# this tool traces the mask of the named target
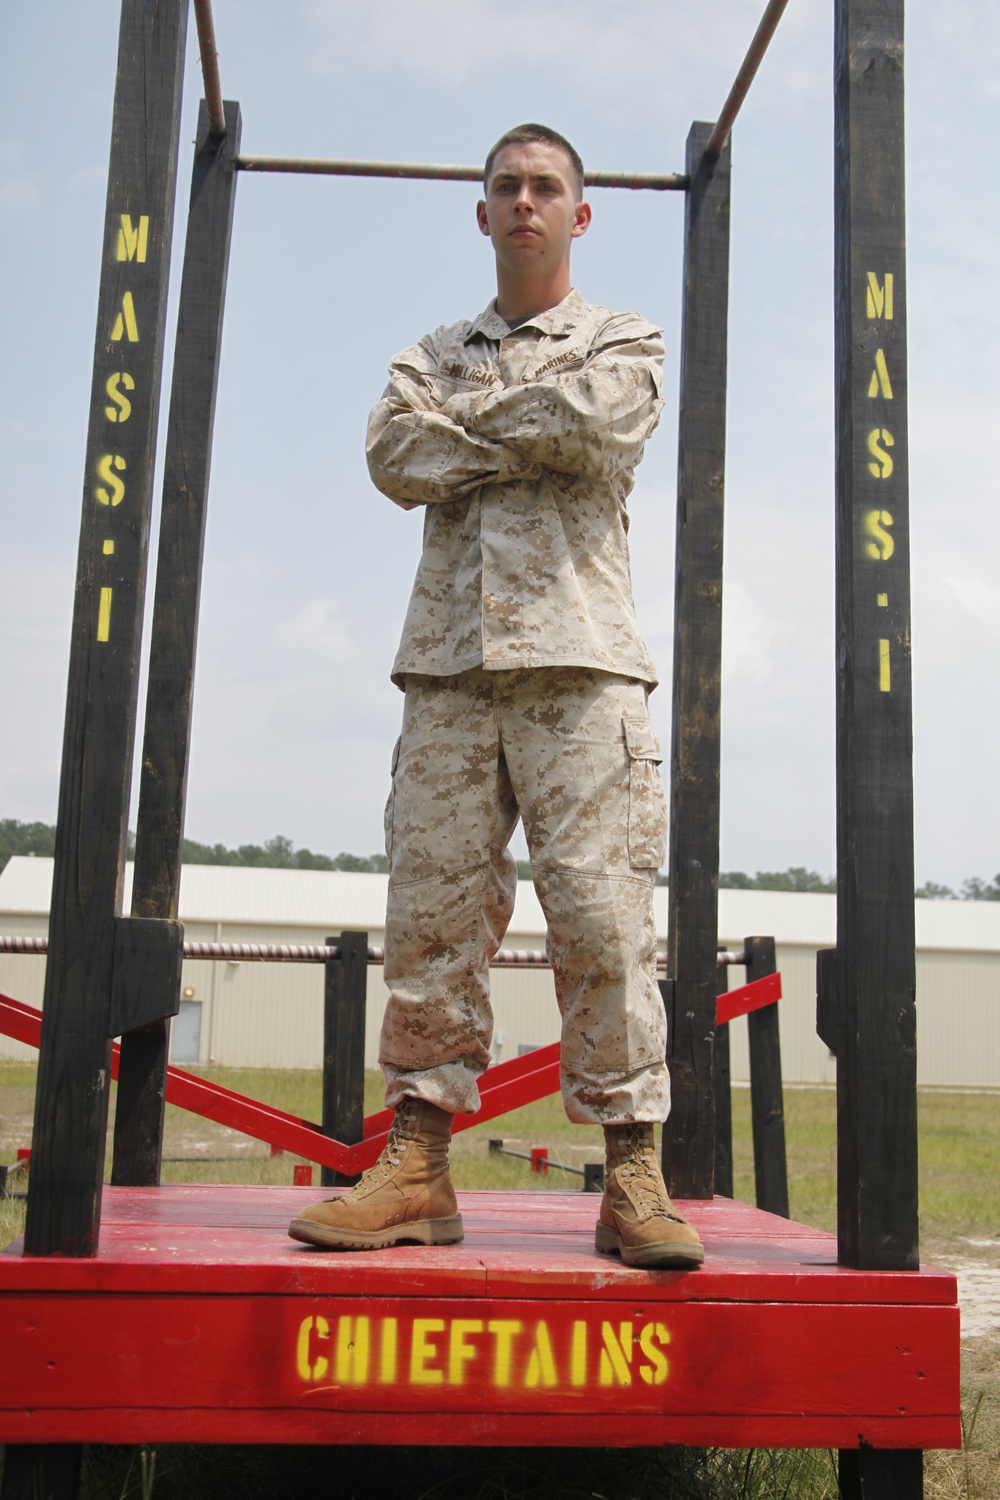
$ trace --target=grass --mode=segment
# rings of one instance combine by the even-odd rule
[[[303,1492],[355,1500],[597,1500],[836,1500],[835,1457],[827,1452],[745,1451],[658,1448],[633,1450],[310,1448],[166,1446],[154,1451],[92,1445],[85,1460],[83,1500],[188,1500],[268,1497]],[[927,1257],[976,1256],[971,1240],[993,1242],[992,1264],[1000,1257],[1000,1114],[997,1096],[921,1090],[919,1104],[922,1251]],[[577,1180],[557,1172],[533,1174],[525,1161],[489,1154],[488,1139],[499,1135],[519,1150],[544,1145],[553,1159],[579,1164],[602,1157],[601,1131],[568,1125],[557,1097],[539,1102],[455,1137],[453,1172],[458,1187],[545,1189],[571,1186]],[[1000,1337],[963,1340],[964,1450],[933,1453],[925,1456],[926,1500],[993,1500],[1000,1492]],[[785,1091],[791,1217],[832,1232],[836,1226],[836,1136],[834,1091],[820,1088]],[[187,1159],[164,1164],[164,1180],[290,1183],[294,1157],[270,1158],[266,1147],[168,1106],[164,1154]],[[209,1075],[236,1090],[314,1120],[322,1113],[319,1071],[215,1070]],[[0,1160],[9,1161],[30,1136],[35,1067],[29,1064],[0,1064]],[[735,1196],[753,1201],[753,1178],[748,1090],[733,1091]],[[23,1202],[0,1200],[0,1246],[15,1238],[23,1226]],[[373,1073],[366,1077],[366,1113],[381,1107],[381,1078]],[[208,1156],[231,1156],[229,1162],[198,1160]]]

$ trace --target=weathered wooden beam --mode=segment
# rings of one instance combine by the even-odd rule
[[[688,135],[685,166],[691,178],[686,207],[680,396],[671,769],[667,969],[674,981],[673,1002],[668,1012],[668,1048],[672,1096],[671,1114],[663,1133],[664,1170],[671,1194],[689,1199],[713,1196],[715,1131],[713,1071],[717,974],[721,648],[730,183],[730,146],[714,162],[703,155],[712,126],[696,122]]]
[[[750,1011],[747,1015],[751,1090],[751,1104],[756,1200],[757,1207],[785,1218],[789,1218],[789,1207],[778,1003]],[[744,940],[748,983],[777,973],[774,936],[748,937]]]
[[[328,945],[339,947],[339,958],[327,960],[325,990],[322,1129],[325,1135],[352,1146],[364,1139],[364,1065],[368,936],[367,932],[348,931],[327,939]],[[357,1175],[343,1174],[323,1165],[320,1179],[324,1186],[351,1185],[359,1179]]]
[[[916,1050],[908,478],[904,137],[903,0],[835,0],[836,527],[837,707],[837,946],[835,959],[824,962],[823,1026],[837,1051],[839,1259],[843,1265],[873,1270],[916,1269],[919,1261],[916,1090]],[[872,1500],[919,1500],[923,1490],[920,1452],[842,1451],[841,1485],[844,1495]]]
[[[97,1251],[110,1081],[111,1040],[108,1034],[116,922],[121,913],[140,649],[174,201],[187,11],[186,0],[124,0],[122,8],[66,716],[58,811],[47,967],[25,1242],[26,1253],[89,1257]]]
[[[240,145],[241,117],[238,103],[225,104],[226,134],[214,136],[204,101],[199,114],[181,288],[166,448],[137,827],[132,909],[136,917],[176,920],[178,908],[197,635],[213,434],[237,176],[234,161]],[[170,1025],[177,1006],[122,1037],[115,1123],[112,1180],[116,1185],[154,1185],[159,1181]]]

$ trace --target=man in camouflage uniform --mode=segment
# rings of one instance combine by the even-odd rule
[[[591,222],[579,157],[566,140],[546,128],[528,124],[504,135],[487,158],[478,227],[493,241],[498,297],[477,319],[438,330],[395,357],[388,387],[370,419],[366,454],[375,486],[405,509],[424,506],[423,549],[392,677],[406,691],[402,733],[394,753],[385,827],[389,868],[385,979],[390,991],[379,1053],[396,1122],[382,1158],[349,1193],[306,1209],[290,1226],[294,1238],[339,1249],[384,1246],[408,1239],[441,1245],[463,1238],[446,1159],[453,1115],[478,1109],[477,1079],[490,1061],[489,961],[500,946],[513,910],[517,872],[507,844],[522,818],[562,1017],[562,1089],[571,1120],[604,1125],[609,1163],[596,1244],[633,1264],[688,1268],[702,1263],[699,1238],[667,1198],[653,1146],[653,1124],[670,1110],[664,1010],[655,980],[654,878],[665,854],[666,808],[646,698],[657,678],[635,620],[628,555],[626,502],[644,443],[659,418],[663,348],[659,330],[641,318],[588,304],[569,282],[570,247]]]

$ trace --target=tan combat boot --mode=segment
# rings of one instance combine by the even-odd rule
[[[306,1207],[292,1222],[288,1232],[293,1239],[328,1248],[353,1249],[384,1248],[406,1240],[428,1245],[456,1243],[463,1239],[463,1228],[449,1174],[448,1151],[453,1115],[426,1101],[406,1096],[398,1107],[385,1147],[377,1161],[346,1194]]]
[[[697,1268],[704,1262],[704,1251],[694,1227],[671,1205],[656,1157],[652,1124],[635,1122],[604,1127],[606,1150],[605,1188],[596,1231],[596,1250],[606,1253],[618,1252],[625,1264],[644,1268],[686,1270]]]

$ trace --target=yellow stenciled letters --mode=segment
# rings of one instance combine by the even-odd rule
[[[132,376],[126,372],[116,372],[109,377],[106,383],[106,393],[114,404],[105,407],[105,414],[109,421],[123,423],[129,419],[132,410],[131,403],[123,392],[135,390],[135,382]]]
[[[529,1388],[534,1388],[540,1385],[551,1387],[557,1385],[557,1375],[549,1331],[545,1321],[539,1321],[536,1325],[534,1346],[529,1357],[525,1379],[525,1385]]]
[[[342,1316],[338,1319],[336,1353],[336,1379],[338,1383],[364,1384],[367,1380],[370,1342],[370,1323],[368,1317],[360,1316],[356,1318]]]
[[[410,1371],[410,1383],[418,1385],[443,1384],[444,1372],[439,1368],[431,1368],[428,1362],[438,1357],[438,1349],[430,1340],[429,1335],[443,1332],[445,1324],[443,1319],[419,1318],[413,1320],[412,1333]]]
[[[617,1336],[612,1323],[602,1322],[602,1337],[604,1345],[600,1357],[599,1383],[604,1387],[616,1383],[629,1386],[632,1382],[630,1367],[633,1349],[632,1322],[621,1322]]]
[[[640,1366],[640,1375],[645,1384],[660,1385],[666,1381],[669,1370],[669,1363],[663,1351],[663,1347],[670,1342],[670,1333],[661,1322],[645,1324],[640,1331],[639,1340],[640,1349],[650,1363]]]
[[[891,433],[886,428],[874,428],[868,435],[868,448],[873,457],[868,466],[871,474],[878,479],[888,479],[894,468],[893,460],[886,450],[894,446],[894,440]]]
[[[386,1318],[382,1320],[379,1377],[381,1384],[391,1384],[395,1382],[397,1369],[397,1330],[398,1324],[396,1318]]]
[[[98,460],[97,471],[98,478],[105,482],[95,487],[95,498],[99,504],[115,507],[120,504],[125,494],[125,485],[116,472],[125,472],[126,460],[120,455],[105,454]]]
[[[875,509],[867,513],[865,520],[865,530],[870,539],[866,545],[867,554],[872,560],[887,561],[893,554],[895,546],[894,538],[887,529],[893,526],[893,516],[886,510]]]
[[[120,342],[125,334],[130,342],[139,342],[139,335],[132,294],[127,290],[123,295],[121,309],[115,318],[110,333],[110,342]]]
[[[297,1371],[302,1381],[319,1381],[329,1370],[329,1359],[324,1355],[317,1355],[315,1361],[310,1360],[312,1336],[314,1332],[317,1339],[329,1340],[330,1331],[328,1322],[323,1316],[306,1316],[301,1322],[297,1342]]]
[[[875,361],[875,367],[872,372],[868,392],[869,398],[874,398],[880,395],[887,400],[893,400],[893,394],[884,352],[881,348],[876,350]]]
[[[479,1352],[474,1344],[467,1342],[467,1334],[482,1333],[484,1326],[482,1320],[462,1319],[455,1319],[451,1322],[449,1347],[448,1384],[453,1385],[463,1385],[465,1380],[465,1363],[476,1357]]]
[[[887,321],[893,320],[893,273],[885,273],[884,284],[879,284],[877,273],[870,271],[867,274],[867,317],[872,320],[883,318]]]
[[[145,263],[147,255],[149,215],[141,215],[134,230],[130,214],[121,214],[116,244],[116,257],[117,261],[134,260]]]
[[[493,1334],[496,1340],[496,1347],[494,1369],[494,1383],[499,1387],[509,1386],[511,1381],[512,1347],[514,1336],[522,1330],[522,1322],[515,1320],[491,1320],[487,1326],[489,1333]]]
[[[570,1382],[575,1387],[581,1387],[586,1384],[587,1366],[587,1324],[583,1321],[575,1321],[573,1326],[570,1361]]]

